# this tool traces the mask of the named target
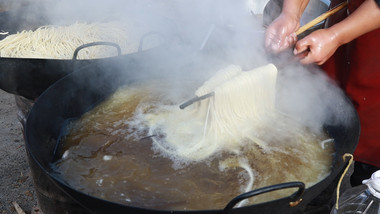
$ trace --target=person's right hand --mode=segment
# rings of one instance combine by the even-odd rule
[[[300,60],[301,63],[306,64],[315,63],[319,65],[323,64],[325,62],[334,54],[337,49],[341,44],[336,35],[335,32],[330,29],[321,29],[314,32],[302,39],[298,41],[293,52],[296,56],[300,53],[304,53]]]
[[[268,51],[274,53],[278,53],[294,45],[297,40],[297,36],[295,32],[300,26],[297,16],[290,14],[281,13],[279,17],[274,20],[268,27],[265,34],[265,45]]]

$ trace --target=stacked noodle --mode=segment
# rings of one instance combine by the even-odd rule
[[[258,135],[258,129],[267,126],[281,115],[275,109],[275,101],[277,70],[274,65],[270,64],[250,71],[243,72],[240,67],[232,65],[220,71],[196,91],[196,95],[201,96],[210,92],[214,91],[215,95],[210,98],[193,105],[183,110],[179,110],[178,107],[168,108],[167,106],[156,109],[153,113],[147,114],[147,120],[150,121],[150,134],[155,135],[165,135],[164,139],[155,137],[154,141],[159,149],[169,154],[174,155],[182,159],[197,161],[203,160],[220,151],[231,151],[238,154],[244,139],[248,139],[265,148],[267,144]]]
[[[10,35],[0,41],[0,57],[30,58],[68,59],[71,59],[76,48],[84,44],[102,41],[112,42],[118,44],[121,48],[123,54],[129,53],[137,51],[139,41],[133,33],[134,32],[128,30],[126,26],[118,22],[109,22],[105,23],[77,23],[67,26],[44,26],[32,31],[23,31],[16,34]],[[100,46],[95,46],[80,50],[77,59],[90,59],[114,56],[118,53],[114,47]]]

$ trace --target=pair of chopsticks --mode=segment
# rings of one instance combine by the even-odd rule
[[[300,35],[301,34],[312,27],[331,16],[347,6],[347,1],[343,2],[342,3],[317,17],[301,27],[296,31],[296,35]],[[206,99],[212,96],[214,96],[214,92],[210,92],[210,93],[200,96],[196,96],[185,102],[178,107],[181,109],[183,109],[191,105],[196,102]]]
[[[332,15],[336,13],[347,6],[347,1],[341,3],[340,4],[326,12],[317,17],[301,27],[296,31],[296,35],[299,35],[317,24],[326,19]]]

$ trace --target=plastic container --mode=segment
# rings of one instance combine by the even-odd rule
[[[379,170],[372,174],[371,179],[363,180],[363,184],[352,188],[345,191],[341,197],[340,197],[338,205],[338,209],[334,208],[331,212],[331,214],[348,214],[348,213],[352,214],[356,213],[367,214],[380,214],[380,170]]]

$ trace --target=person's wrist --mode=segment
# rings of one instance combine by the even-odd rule
[[[297,14],[293,12],[289,11],[283,11],[282,14],[283,16],[290,20],[294,20],[293,21],[298,23],[300,22],[300,18],[302,18]]]
[[[350,41],[346,41],[346,38],[339,28],[334,26],[326,29],[330,36],[330,38],[334,43],[338,44],[338,46],[348,43]]]
[[[298,16],[297,15],[284,12],[277,18],[280,18],[284,24],[285,22],[287,26],[290,27],[289,30],[293,30],[295,32],[300,26],[300,20]]]

